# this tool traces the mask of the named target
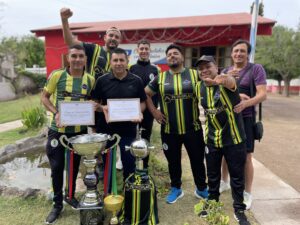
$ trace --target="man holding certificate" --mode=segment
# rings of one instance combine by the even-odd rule
[[[55,222],[63,210],[63,175],[65,164],[65,149],[61,144],[59,139],[62,135],[66,135],[68,138],[77,135],[87,133],[86,121],[91,120],[94,113],[88,113],[82,109],[78,110],[85,118],[84,122],[78,120],[78,115],[71,116],[73,111],[67,107],[71,107],[65,103],[72,102],[85,103],[88,99],[95,82],[95,79],[90,75],[83,71],[86,63],[86,55],[84,49],[81,45],[74,45],[69,48],[68,56],[68,60],[70,67],[66,69],[55,70],[49,77],[42,93],[41,100],[47,110],[51,112],[51,116],[50,125],[48,133],[48,139],[46,147],[46,152],[49,159],[54,195],[53,199],[54,203],[53,208],[46,219],[46,224],[51,224]],[[67,161],[69,170],[67,176],[69,180],[66,184],[65,196],[64,200],[75,208],[77,207],[78,202],[74,197],[76,181],[80,162],[80,156],[68,150],[66,150]],[[66,111],[71,113],[67,115]],[[67,120],[62,120],[63,117]],[[92,103],[89,104],[93,107]]]
[[[116,48],[112,52],[110,64],[112,71],[98,78],[94,89],[92,93],[92,98],[99,103],[96,111],[104,112],[107,123],[102,125],[108,129],[104,132],[111,134],[117,133],[121,136],[120,144],[121,158],[123,166],[123,179],[125,180],[135,169],[135,158],[131,155],[129,151],[125,151],[125,145],[130,145],[136,137],[136,124],[142,120],[142,113],[146,107],[145,101],[146,99],[146,95],[144,91],[142,80],[135,75],[127,71],[128,65],[128,59],[126,51],[120,48]]]

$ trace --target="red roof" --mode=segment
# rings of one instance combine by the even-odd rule
[[[98,22],[78,23],[71,23],[70,26],[74,33],[87,33],[102,32],[106,31],[110,27],[114,26],[118,28],[123,31],[136,30],[163,29],[167,28],[168,29],[176,28],[197,27],[227,26],[230,25],[236,26],[243,25],[251,25],[251,14],[247,13],[233,13],[231,14],[220,14],[210,15],[196,16],[182,17],[160,18],[147,19],[131,20],[109,21]],[[259,16],[258,21],[259,24],[268,24],[273,26],[277,21],[273,20]],[[62,26],[53,26],[51,27],[43,28],[39,29],[31,30],[32,33],[54,30],[60,30]]]

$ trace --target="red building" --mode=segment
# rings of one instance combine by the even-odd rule
[[[251,22],[251,14],[247,13],[236,13],[232,14],[223,14],[203,16],[164,18],[133,20],[113,21],[82,23],[71,23],[70,26],[74,35],[81,41],[97,43],[103,45],[103,37],[107,29],[113,26],[118,28],[122,31],[123,38],[121,47],[127,50],[131,56],[131,63],[136,62],[136,57],[134,49],[138,40],[144,38],[152,42],[151,46],[152,50],[151,61],[160,65],[163,69],[166,68],[164,57],[164,51],[166,46],[171,43],[175,43],[184,47],[185,61],[185,66],[191,67],[199,56],[203,54],[214,55],[220,67],[228,66],[231,62],[230,55],[230,45],[239,38],[248,39],[249,41]],[[61,25],[33,30],[31,31],[40,37],[45,37],[45,42],[47,73],[48,74],[53,70],[62,67],[67,49],[63,39]],[[258,17],[258,24],[257,35],[271,35],[273,27],[276,21],[262,17]]]

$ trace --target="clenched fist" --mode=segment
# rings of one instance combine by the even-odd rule
[[[73,14],[73,12],[68,8],[63,8],[60,10],[61,18],[62,20],[66,20],[70,18]]]

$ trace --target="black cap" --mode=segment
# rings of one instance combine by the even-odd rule
[[[215,64],[216,64],[216,62],[213,56],[210,56],[204,55],[200,57],[197,61],[195,65],[196,66],[197,66],[202,62],[211,62]]]

